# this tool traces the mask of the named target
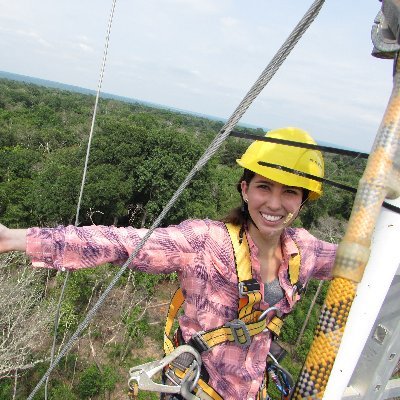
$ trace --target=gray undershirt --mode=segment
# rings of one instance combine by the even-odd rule
[[[272,306],[279,302],[284,296],[284,292],[280,285],[278,278],[275,278],[274,280],[268,283],[264,283],[264,301],[268,303],[270,307],[271,306]]]

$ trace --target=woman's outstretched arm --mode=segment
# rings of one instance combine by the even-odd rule
[[[0,223],[0,253],[3,253],[11,251],[26,251],[26,237],[27,229],[10,229]]]

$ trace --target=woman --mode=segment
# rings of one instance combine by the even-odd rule
[[[180,317],[179,324],[183,339],[187,343],[198,332],[220,327],[237,318],[239,293],[234,251],[225,223],[227,222],[239,227],[239,236],[247,239],[252,270],[252,276],[259,284],[262,299],[255,307],[262,311],[273,305],[284,315],[290,313],[299,298],[298,288],[305,286],[310,278],[330,279],[336,249],[335,245],[317,239],[305,230],[290,227],[305,202],[317,199],[322,193],[321,183],[304,176],[304,173],[323,177],[323,160],[320,152],[279,144],[255,141],[237,162],[245,169],[238,186],[242,199],[242,206],[232,211],[224,221],[198,220],[187,220],[176,226],[156,229],[132,262],[132,268],[149,273],[166,273],[177,271],[185,300],[184,315]],[[33,228],[26,230],[8,229],[2,226],[0,230],[0,252],[15,250],[26,251],[34,266],[64,270],[73,270],[108,263],[121,264],[126,260],[146,233],[146,229],[122,228],[98,226],[82,227]],[[222,343],[201,354],[202,360],[209,377],[208,383],[224,400],[256,399],[263,380],[267,356],[273,335],[267,330],[254,336],[245,346],[232,342]],[[306,132],[296,128],[285,128],[268,132],[267,137],[316,144]],[[298,284],[294,285],[289,276],[290,259],[301,256]]]

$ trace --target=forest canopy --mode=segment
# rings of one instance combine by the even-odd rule
[[[87,177],[79,220],[83,224],[105,224],[143,226],[149,225],[159,213],[221,127],[223,123],[188,114],[110,99],[101,99],[91,148]],[[0,218],[5,225],[15,226],[71,224],[75,218],[94,100],[93,96],[1,79],[0,85]],[[249,144],[246,139],[228,138],[214,158],[197,175],[163,223],[167,225],[188,218],[220,218],[240,200],[235,187],[241,172],[234,162]],[[304,212],[299,223],[309,228],[325,218],[348,220],[354,195],[325,186],[325,195],[322,200],[312,204]],[[326,176],[355,187],[365,166],[364,160],[350,160],[340,156],[326,155]],[[250,133],[263,134],[262,130],[239,128]]]
[[[79,219],[80,225],[97,224],[142,227],[150,226],[223,125],[221,122],[179,112],[102,97],[99,104]],[[0,79],[0,222],[10,227],[53,226],[60,224],[74,224],[94,104],[94,96],[8,80]],[[161,308],[171,296],[170,289],[176,290],[176,278],[127,271],[83,335],[78,344],[63,360],[62,365],[52,377],[49,391],[51,400],[112,398],[122,398],[126,393],[126,374],[127,368],[161,355],[164,313]],[[48,367],[53,328],[50,322],[61,291],[63,276],[52,271],[30,271],[29,263],[19,255],[12,258],[0,257],[0,278],[4,301],[0,303],[1,338],[8,350],[0,361],[0,399],[25,399]],[[198,173],[164,220],[163,225],[175,224],[187,218],[221,218],[241,203],[236,187],[242,171],[235,162],[251,142],[231,136],[223,144],[217,153]],[[78,271],[71,275],[62,304],[56,343],[60,347],[72,333],[112,278],[115,270],[106,265],[98,268]],[[351,211],[354,195],[325,185],[322,198],[305,206],[295,224],[308,228],[321,239],[336,242],[340,240]],[[286,318],[282,338],[286,345],[293,348],[288,369],[296,376],[309,346],[326,290],[324,285],[311,314],[309,324],[302,338],[297,337],[319,283],[312,281],[303,299],[292,314]],[[365,166],[365,161],[325,154],[326,177],[356,188]],[[249,133],[263,135],[262,129],[235,128]],[[36,398],[43,398],[43,387]]]

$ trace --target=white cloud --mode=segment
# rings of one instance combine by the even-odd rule
[[[93,53],[94,51],[93,47],[92,47],[85,43],[78,43],[78,47],[85,52]]]
[[[218,12],[226,7],[228,2],[221,0],[217,1],[211,0],[165,0],[166,3],[169,3],[170,6],[176,6],[182,9],[189,10],[196,13],[207,14],[214,14]]]
[[[234,28],[238,26],[239,25],[239,21],[235,18],[227,16],[220,18],[222,26],[226,28]]]
[[[104,84],[105,91],[206,114],[228,117],[259,75],[309,6],[300,2],[268,2],[261,0],[242,2],[227,0],[124,0],[117,3],[112,30]],[[353,135],[358,141],[361,133],[375,131],[387,102],[391,84],[391,61],[376,62],[370,55],[371,47],[369,31],[380,5],[376,0],[363,0],[362,11],[357,3],[346,0],[336,0],[325,5],[318,17],[264,91],[246,113],[243,121],[267,127],[294,124],[330,135],[332,139],[348,144],[347,134],[350,128],[358,131]],[[92,88],[96,87],[103,50],[110,8],[109,2],[95,0],[59,2],[44,0],[37,2],[0,0],[2,11],[0,18],[0,51],[8,56],[0,59],[0,69]]]
[[[31,40],[37,43],[41,46],[48,47],[53,47],[53,45],[47,40],[42,37],[38,32],[32,31],[27,31],[19,29],[15,32],[15,33],[25,39]]]

